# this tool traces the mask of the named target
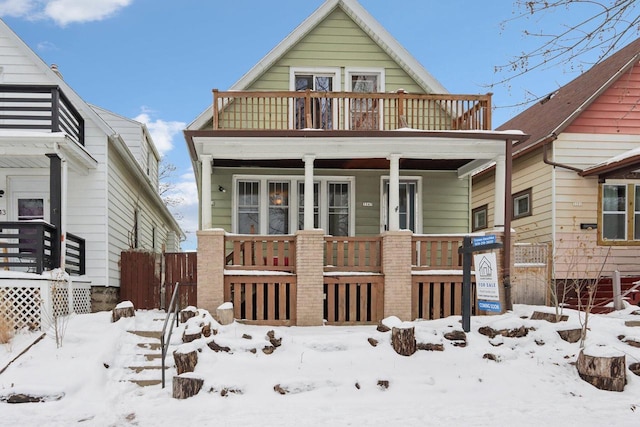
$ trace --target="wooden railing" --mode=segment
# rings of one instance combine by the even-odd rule
[[[414,270],[462,270],[462,259],[458,253],[458,248],[462,246],[463,236],[459,235],[414,235],[412,238],[412,265]]]
[[[371,237],[340,237],[326,236],[324,254],[325,272],[342,271],[380,273],[382,266],[381,262],[382,250],[382,240],[379,236]]]
[[[225,260],[225,268],[232,270],[269,270],[289,272],[295,272],[296,253],[295,236],[287,235],[272,235],[268,236],[246,235],[229,235],[225,237],[225,245],[227,249],[227,254]]]
[[[409,94],[402,91],[390,93],[323,92],[307,91],[224,91],[213,90],[213,130],[290,130],[299,129],[352,130],[368,131],[377,130],[395,130],[403,128],[440,131],[457,130],[491,130],[491,95]]]
[[[44,130],[52,132],[64,132],[75,142],[84,145],[84,120],[58,86],[40,85],[0,85],[0,129],[33,130]]]

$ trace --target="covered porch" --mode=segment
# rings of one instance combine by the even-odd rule
[[[85,242],[83,238],[68,232],[67,215],[69,207],[67,202],[69,175],[86,175],[97,166],[97,162],[84,147],[84,120],[59,87],[39,85],[0,85],[0,100],[3,104],[0,114],[0,272],[12,271],[40,274],[44,271],[59,268],[73,275],[85,275]]]
[[[200,159],[202,231],[198,232],[199,272],[198,302],[210,311],[226,301],[233,301],[237,318],[260,323],[305,325],[359,323],[374,323],[392,314],[404,320],[419,318],[436,318],[459,313],[462,278],[461,261],[456,253],[465,233],[442,226],[439,234],[423,234],[422,229],[409,230],[403,214],[400,190],[403,178],[419,171],[444,171],[464,181],[476,170],[492,163],[496,164],[496,230],[505,246],[512,247],[511,236],[501,231],[510,229],[511,195],[510,183],[511,151],[512,142],[527,137],[520,132],[462,131],[425,131],[409,129],[392,131],[227,131],[223,130],[187,132]],[[231,234],[214,224],[212,195],[227,190],[221,187],[211,188],[218,167],[241,171],[240,167],[291,168],[303,173],[299,187],[300,194],[314,194],[314,187],[322,176],[317,172],[372,169],[388,178],[386,220],[379,235],[364,235],[351,231],[339,236],[318,225],[318,205],[312,197],[299,197],[299,231],[278,236],[256,229],[256,234]],[[500,253],[503,289],[509,292],[510,250]],[[465,232],[471,231],[469,222],[465,220]],[[424,186],[437,185],[425,181]]]

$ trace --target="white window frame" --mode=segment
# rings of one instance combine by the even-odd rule
[[[268,229],[268,181],[289,181],[289,234],[294,234],[298,229],[298,216],[299,212],[298,199],[298,184],[305,181],[304,175],[232,175],[232,213],[231,228],[233,233],[238,233],[237,181],[257,181],[259,185],[259,215],[260,219],[259,228],[256,233],[262,235],[267,235]],[[328,233],[328,183],[349,183],[349,236],[355,236],[355,176],[314,176],[314,183],[320,183],[319,208],[319,227]]]
[[[423,227],[423,214],[422,197],[423,187],[422,176],[401,176],[399,182],[417,182],[416,190],[415,211],[415,220],[416,234],[421,234]],[[388,216],[387,205],[385,197],[385,182],[390,181],[390,176],[386,175],[380,177],[380,232],[383,233],[388,222]]]
[[[44,201],[44,216],[46,222],[50,221],[49,215],[50,211],[49,176],[23,176],[16,175],[7,177],[7,188],[9,194],[5,195],[7,198],[7,216],[10,221],[18,221],[18,209],[17,202],[18,198],[42,198]]]
[[[378,92],[383,94],[386,90],[386,76],[384,68],[372,67],[345,67],[345,73],[344,92],[352,92],[351,84],[352,76],[360,74],[367,75],[376,75],[378,78]],[[351,112],[349,107],[347,106],[344,113],[345,128],[349,129],[351,120],[350,114]],[[378,107],[379,113],[379,121],[381,131],[384,127],[383,117],[384,118],[383,104]]]
[[[295,79],[297,75],[329,76],[333,78],[333,92],[339,91],[342,86],[341,77],[341,70],[337,67],[290,67],[289,85],[290,91],[295,91]],[[293,130],[295,125],[294,108],[294,102],[289,102],[289,128]],[[334,103],[332,110],[334,129],[338,129],[338,109]]]

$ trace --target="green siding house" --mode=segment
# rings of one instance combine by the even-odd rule
[[[236,317],[259,322],[302,324],[371,322],[391,313],[404,317],[437,317],[449,312],[417,302],[411,272],[447,269],[458,273],[457,237],[471,231],[470,216],[471,173],[495,161],[502,172],[496,179],[496,197],[504,196],[506,147],[526,137],[520,132],[491,132],[491,95],[451,95],[355,0],[328,0],[227,91],[213,90],[214,102],[188,126],[185,136],[196,176],[200,199],[199,253],[210,247],[210,239],[223,238],[211,258],[199,256],[210,269],[222,262],[217,274],[225,279],[208,277],[206,286],[199,286],[199,300],[213,308],[224,301],[234,300]],[[268,292],[255,296],[260,282],[281,285],[270,280],[248,280],[247,271],[291,274],[286,290],[271,292],[281,299],[271,308]],[[309,309],[299,281],[308,274],[319,289],[319,307]],[[346,281],[335,279],[337,271],[369,277],[356,282],[367,285],[367,291],[345,291]],[[318,233],[323,241],[311,256],[302,241]],[[388,284],[396,280],[410,296],[396,303],[388,294],[400,295]],[[405,264],[403,279],[394,279],[385,263]],[[319,273],[306,272],[306,259],[318,263]],[[395,246],[386,240],[401,237],[408,242],[387,253]],[[357,308],[340,308],[344,297]],[[237,286],[251,282],[251,292]],[[335,308],[330,289],[335,284]]]

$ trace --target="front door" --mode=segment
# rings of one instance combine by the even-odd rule
[[[49,193],[48,195],[49,182],[48,178],[34,177],[10,177],[9,181],[11,206],[9,208],[9,219],[13,221],[21,221],[40,220],[49,221]]]
[[[420,224],[419,215],[420,209],[418,201],[418,180],[401,180],[399,184],[399,221],[400,229],[413,231],[415,233],[420,231],[419,222]],[[382,232],[389,229],[389,179],[383,180],[383,210],[382,214],[383,218]]]

